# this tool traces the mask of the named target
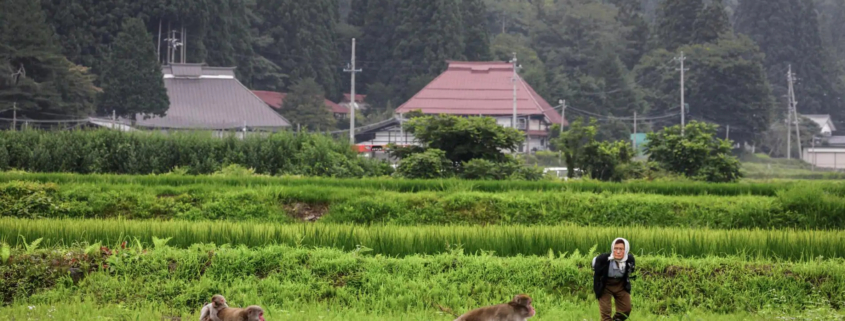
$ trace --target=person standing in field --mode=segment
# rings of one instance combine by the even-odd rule
[[[622,321],[628,318],[632,310],[631,295],[631,285],[629,277],[635,271],[635,260],[633,255],[629,253],[630,248],[629,243],[625,238],[616,238],[612,244],[611,253],[600,254],[593,259],[592,266],[594,273],[594,291],[596,296],[599,301],[600,312],[602,321]],[[612,310],[611,299],[615,300],[616,314],[612,316]]]

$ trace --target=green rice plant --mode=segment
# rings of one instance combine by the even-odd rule
[[[725,184],[717,184],[687,181],[681,182],[661,182],[633,181],[622,183],[587,181],[554,182],[548,181],[471,181],[454,179],[432,180],[412,180],[388,178],[345,179],[310,177],[230,177],[178,175],[126,175],[92,174],[87,175],[44,173],[23,173],[8,172],[0,174],[0,182],[8,182],[17,180],[60,183],[83,183],[115,185],[122,184],[157,186],[207,185],[212,186],[288,186],[295,187],[308,186],[335,187],[402,192],[441,191],[464,191],[497,192],[518,191],[581,192],[642,193],[668,195],[712,195],[729,196],[744,195],[775,196],[779,190],[787,189],[797,184],[793,181],[746,182]],[[840,181],[814,181],[813,184],[837,195],[845,195],[845,182]]]
[[[362,246],[369,248],[373,253],[394,256],[444,253],[457,246],[470,253],[490,252],[498,256],[543,255],[550,253],[586,253],[596,246],[605,251],[606,244],[617,237],[625,237],[631,241],[633,252],[639,255],[675,255],[681,257],[735,256],[776,260],[805,261],[823,258],[845,258],[845,234],[837,231],[791,230],[724,230],[677,228],[616,227],[536,226],[422,226],[323,224],[284,224],[244,222],[209,222],[52,219],[48,220],[35,220],[0,218],[0,240],[21,247],[20,236],[30,239],[38,237],[43,238],[42,246],[67,246],[79,243],[92,243],[115,244],[136,238],[149,245],[155,244],[155,238],[169,238],[167,244],[184,249],[198,243],[226,244],[259,247],[276,244],[337,248],[350,251]]]

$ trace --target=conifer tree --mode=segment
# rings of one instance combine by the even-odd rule
[[[465,55],[466,59],[470,61],[487,61],[492,59],[492,55],[490,45],[490,40],[486,28],[486,17],[487,9],[483,0],[462,0],[462,17],[464,29]]]
[[[694,24],[699,13],[704,7],[702,0],[665,0],[660,5],[657,20],[657,33],[661,46],[669,51],[673,51],[677,48],[684,45],[693,43],[694,36]]]
[[[119,116],[135,119],[136,115],[151,116],[164,116],[169,106],[169,99],[165,89],[160,65],[157,61],[151,35],[147,31],[142,20],[135,18],[129,18],[123,24],[123,31],[117,36],[107,62],[102,82],[104,92],[99,102],[99,113],[104,114],[111,114],[112,110]]]
[[[693,32],[692,43],[707,43],[716,41],[722,34],[731,30],[729,19],[721,0],[716,0],[709,3],[699,12],[693,25]]]
[[[290,91],[283,102],[282,113],[286,118],[294,124],[299,124],[309,130],[323,131],[334,128],[336,123],[331,111],[325,103],[323,92],[320,85],[312,78],[307,78],[302,80],[290,87]]]
[[[86,68],[75,65],[61,55],[61,49],[54,41],[53,31],[46,22],[39,1],[19,0],[0,0],[0,67],[0,106],[16,106],[18,117],[27,117],[36,119],[77,117],[86,115],[93,111],[93,100],[98,89],[93,84],[93,77],[88,73]]]

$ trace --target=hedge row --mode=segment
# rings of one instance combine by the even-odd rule
[[[297,187],[318,186],[404,192],[437,191],[463,191],[496,192],[521,191],[550,192],[635,193],[655,194],[675,196],[688,195],[704,195],[737,196],[742,195],[775,196],[780,191],[802,186],[812,185],[834,195],[845,196],[845,181],[818,181],[812,182],[778,181],[761,183],[751,182],[718,184],[689,181],[657,182],[641,181],[632,181],[620,183],[578,180],[565,182],[557,181],[476,181],[453,179],[431,180],[415,180],[392,178],[357,178],[346,179],[315,177],[229,177],[202,175],[128,175],[94,174],[83,175],[68,173],[29,173],[7,172],[0,174],[0,183],[15,181],[35,181],[45,183],[73,184],[80,183],[113,185],[114,184],[128,184],[150,186],[178,186],[193,185],[254,187],[255,186],[284,186]]]
[[[341,177],[356,177],[389,175],[392,171],[391,166],[376,161],[359,158],[349,145],[321,135],[283,132],[260,136],[250,136],[245,139],[239,139],[234,136],[214,139],[209,132],[164,134],[156,133],[124,133],[116,131],[100,130],[55,131],[51,132],[28,130],[24,131],[0,131],[0,171],[11,168],[33,172],[50,172],[135,174],[167,173],[179,168],[191,174],[205,174],[212,173],[228,165],[235,164],[255,169],[256,173],[274,175],[286,174],[297,175]]]
[[[68,184],[61,185],[26,182],[0,183],[0,216],[35,218],[45,217],[96,218],[126,217],[130,219],[247,220],[288,221],[292,218],[313,219],[337,223],[456,224],[559,224],[567,222],[580,225],[625,226],[635,225],[728,228],[774,228],[845,229],[845,199],[811,186],[782,191],[775,197],[745,196],[674,196],[631,194],[514,191],[499,193],[469,192],[435,192],[401,193],[374,190],[309,186],[279,186],[237,187],[200,185],[168,186]]]
[[[9,261],[0,263],[0,294],[5,302],[16,300],[44,304],[65,302],[71,298],[90,300],[100,304],[120,304],[128,308],[156,304],[182,311],[199,309],[211,295],[222,292],[234,304],[244,306],[250,304],[298,309],[304,303],[321,303],[336,309],[368,309],[378,313],[394,311],[412,312],[437,310],[437,305],[459,311],[504,301],[519,293],[530,293],[539,312],[556,306],[593,304],[591,260],[595,253],[550,254],[545,256],[500,258],[487,255],[469,256],[458,251],[432,256],[408,256],[401,259],[328,249],[311,249],[276,246],[257,248],[239,248],[198,245],[182,250],[160,245],[144,250],[130,243],[126,246],[102,250],[94,246],[84,256],[85,248],[34,251],[14,250]],[[816,309],[840,309],[845,303],[845,267],[839,259],[794,263],[728,258],[687,259],[675,257],[639,256],[632,294],[636,297],[637,311],[662,315],[682,313],[693,310],[718,313],[753,312],[771,308],[793,311]]]

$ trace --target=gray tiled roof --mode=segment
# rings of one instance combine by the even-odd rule
[[[250,128],[263,128],[278,129],[291,126],[288,121],[273,110],[238,81],[232,78],[166,78],[164,80],[171,105],[165,117],[157,117],[146,119],[139,115],[135,125],[141,127],[184,129],[238,129],[246,126]],[[193,66],[186,66],[188,70],[179,70],[181,72],[197,74]]]

